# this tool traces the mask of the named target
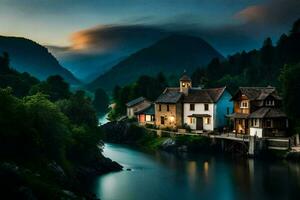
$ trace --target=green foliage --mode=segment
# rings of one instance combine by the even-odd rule
[[[27,73],[20,73],[10,68],[9,63],[9,57],[7,53],[4,53],[3,56],[0,56],[0,87],[3,88],[10,87],[13,89],[12,91],[14,95],[18,97],[22,97],[28,94],[31,87],[39,82],[37,79],[31,76]]]
[[[181,136],[176,136],[175,139],[176,145],[179,146],[185,145],[187,146],[189,151],[210,150],[210,145],[211,143],[210,138],[203,136],[193,136],[183,135]]]
[[[159,73],[156,77],[152,77],[144,75],[139,78],[136,83],[122,87],[116,86],[113,92],[113,102],[116,104],[114,109],[111,110],[109,114],[109,118],[112,120],[116,119],[126,114],[126,103],[134,99],[142,96],[152,101],[154,101],[164,90],[168,85],[168,84],[165,77],[162,73]]]
[[[81,90],[75,92],[75,94],[72,94],[69,99],[65,99],[57,102],[57,104],[60,109],[70,120],[74,124],[79,126],[86,125],[90,127],[96,128],[98,124],[98,121],[96,113],[92,105],[91,99],[90,98],[85,96],[85,92]]]
[[[102,143],[100,142],[101,132],[99,127],[97,117],[90,98],[86,97],[84,91],[78,91],[73,94],[69,89],[69,85],[59,76],[51,76],[46,81],[40,82],[26,73],[22,74],[13,70],[9,66],[9,60],[7,55],[0,57],[0,144],[0,160],[6,162],[17,163],[20,169],[24,167],[31,168],[25,172],[21,171],[17,178],[23,181],[22,185],[28,186],[33,190],[34,194],[43,199],[53,199],[68,198],[66,194],[63,194],[62,189],[72,189],[78,183],[70,183],[69,180],[74,180],[77,167],[92,166],[98,165],[102,157],[101,150]],[[63,177],[64,182],[59,178],[55,178],[58,172],[49,171],[49,164],[55,162],[62,171],[65,177]],[[13,190],[20,188],[16,180],[12,180],[12,184],[8,188]],[[4,183],[1,174],[3,171],[0,165],[0,185]],[[39,173],[38,178],[34,173]],[[7,87],[5,90],[1,87]],[[28,94],[30,90],[31,95]]]
[[[300,62],[300,42],[299,19],[294,25],[290,35],[282,35],[275,46],[273,44],[271,39],[267,38],[264,42],[260,50],[254,50],[247,52],[243,51],[243,52],[228,56],[228,58],[221,62],[217,59],[212,60],[204,70],[200,68],[193,73],[192,78],[194,84],[199,85],[203,85],[206,87],[217,87],[226,85],[232,93],[240,86],[264,86],[271,85],[277,87],[280,85],[278,78],[282,69],[285,64],[295,64]]]
[[[35,94],[40,92],[41,93],[49,95],[50,100],[53,101],[57,101],[57,100],[69,98],[70,94],[71,96],[69,84],[68,83],[64,81],[62,77],[58,75],[54,75],[56,76],[49,76],[46,81],[44,81],[36,85],[30,90],[30,95]]]
[[[98,113],[103,114],[107,112],[108,110],[109,102],[109,98],[105,91],[103,89],[99,88],[95,91],[95,96],[93,102],[93,104],[95,108]]]
[[[31,128],[32,133],[35,135],[34,141],[38,151],[40,153],[43,155],[47,155],[48,158],[59,161],[61,164],[65,158],[65,148],[67,144],[67,138],[70,137],[70,131],[68,118],[64,114],[60,112],[59,108],[53,103],[48,100],[45,95],[39,93],[32,96],[25,97],[23,101],[28,116],[28,120],[27,122]]]
[[[299,102],[300,96],[300,63],[296,65],[286,65],[281,72],[280,79],[282,86],[283,96],[285,104],[284,104],[286,112],[296,126],[297,130],[295,131],[299,132],[300,130],[300,106]]]

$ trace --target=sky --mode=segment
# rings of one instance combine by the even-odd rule
[[[300,0],[0,0],[0,35],[26,37],[44,45],[75,50],[94,50],[96,45],[101,46],[98,50],[104,51],[118,44],[119,40],[125,40],[129,37],[144,37],[144,33],[153,34],[166,31],[184,33],[201,37],[209,42],[224,55],[232,54],[237,51],[259,48],[264,38],[270,36],[275,40],[283,33],[287,33],[295,20],[300,17]]]

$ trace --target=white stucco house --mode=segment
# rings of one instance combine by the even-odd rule
[[[184,96],[183,101],[183,123],[189,126],[193,130],[197,132],[208,131],[212,131],[216,129],[222,128],[227,125],[226,115],[232,113],[233,109],[233,104],[231,100],[232,96],[227,90],[225,86],[220,88],[212,88],[208,89],[194,88],[190,88]]]

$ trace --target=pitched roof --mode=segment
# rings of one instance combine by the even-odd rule
[[[180,88],[166,88],[164,92],[159,96],[155,102],[158,103],[176,103],[180,100],[183,95],[180,91]]]
[[[193,103],[214,103],[218,101],[226,89],[226,87],[221,87],[223,88],[217,88],[203,89],[193,88],[189,89],[188,95],[184,96],[184,102]]]
[[[263,107],[254,112],[249,115],[249,118],[283,118],[287,117],[285,113],[279,109],[277,108]]]
[[[126,104],[127,107],[131,107],[140,103],[144,101],[145,100],[147,100],[143,97],[138,97],[140,98],[137,98],[127,103]]]
[[[184,74],[180,79],[180,81],[191,81],[191,79],[188,75]]]
[[[226,115],[226,117],[234,119],[235,118],[240,119],[244,119],[248,118],[248,115],[250,114],[238,113],[231,113],[233,114]]]
[[[250,99],[248,100],[263,100],[269,96],[271,95],[272,96],[276,99],[281,99],[278,95],[275,87],[267,86],[269,87],[240,87],[238,91],[234,96],[233,98],[240,92],[245,95]]]
[[[137,114],[141,114],[154,115],[155,113],[154,104],[150,104],[150,105],[141,110],[140,110],[134,113]]]

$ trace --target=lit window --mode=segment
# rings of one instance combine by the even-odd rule
[[[192,117],[188,118],[190,119],[190,124],[193,124],[193,118]]]
[[[240,107],[243,108],[248,108],[248,101],[241,101],[241,103]]]
[[[205,122],[206,124],[210,124],[210,117],[206,117],[208,118],[205,118]]]

